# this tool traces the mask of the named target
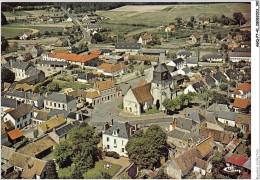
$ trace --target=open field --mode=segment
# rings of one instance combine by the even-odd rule
[[[32,15],[30,13],[23,11],[16,11],[15,13],[9,12],[3,12],[3,14],[7,17],[21,16],[23,16]]]
[[[41,15],[39,16],[44,15],[48,15],[59,14],[62,12],[48,12],[45,10],[35,10],[31,11],[25,11],[23,12],[27,13],[31,15],[37,16]]]
[[[170,5],[127,5],[129,6],[124,6],[111,10],[112,11],[132,11],[147,12],[156,11],[160,11],[168,7]]]
[[[141,8],[138,6],[123,6],[123,7],[108,11],[97,11],[97,14],[104,16],[109,18],[109,22],[112,23],[122,22],[126,24],[142,24],[155,27],[162,25],[166,25],[174,21],[176,17],[181,17],[182,19],[189,20],[191,16],[195,16],[195,20],[201,17],[206,16],[211,17],[214,15],[220,16],[223,14],[226,16],[232,17],[234,12],[242,12],[246,19],[250,19],[250,13],[251,9],[250,4],[242,3],[219,3],[215,4],[183,5],[171,5],[167,6],[162,10],[153,10],[153,6],[150,5],[146,7],[144,11],[140,10]]]

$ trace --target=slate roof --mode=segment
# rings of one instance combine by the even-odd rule
[[[191,52],[183,51],[181,52],[179,52],[178,55],[183,56],[191,56],[193,54]]]
[[[110,53],[113,52],[109,49],[98,49],[101,51],[101,55],[103,55],[104,53],[108,54],[106,53]]]
[[[221,104],[213,103],[207,110],[207,111],[216,112],[218,113],[220,111],[230,111],[227,105],[225,104]]]
[[[184,118],[178,118],[177,121],[176,127],[187,130],[191,131],[192,126],[196,124],[196,122],[190,119]]]
[[[228,71],[227,69],[225,73],[230,79],[231,77],[231,75],[234,74],[235,76],[239,76],[238,75],[236,70],[228,69]]]
[[[173,130],[167,133],[167,136],[178,139],[182,139],[185,133],[185,132],[180,131],[176,129]]]
[[[173,72],[177,71],[177,68],[174,66],[168,66],[167,64],[167,70],[168,68],[169,72]]]
[[[218,71],[214,74],[213,75],[213,76],[216,80],[220,82],[222,78],[222,77],[226,79],[226,77],[221,73],[223,72]]]
[[[248,107],[249,103],[249,99],[235,98],[235,100],[233,106],[234,107],[241,108],[242,109],[246,109]]]
[[[186,63],[189,64],[198,64],[198,57],[187,57],[186,59]]]
[[[67,118],[71,118],[72,119],[77,120],[76,114],[78,114],[74,112],[70,112],[67,117]],[[89,117],[87,116],[86,116],[82,114],[82,116],[80,113],[79,118],[80,119],[78,120],[83,121],[87,118]]]
[[[215,81],[210,75],[206,75],[205,78],[206,81],[208,85],[210,85],[214,83],[215,83]]]
[[[212,73],[210,72],[212,71],[208,68],[204,69],[200,71],[199,71],[201,75],[204,75]]]
[[[234,121],[236,120],[238,113],[225,111],[220,111],[218,114],[218,118],[221,118]]]
[[[186,67],[182,69],[185,73],[186,74],[190,73],[191,72],[193,71],[188,67]]]
[[[39,70],[34,67],[30,67],[26,70],[25,74],[31,76],[39,74],[39,73],[44,71],[40,70]]]
[[[147,101],[153,99],[153,97],[150,91],[151,89],[151,83],[147,83],[147,84],[140,86],[131,89],[138,102],[138,103],[142,103]]]
[[[199,82],[197,82],[192,85],[195,90],[197,90],[205,86],[205,84],[201,81]]]
[[[22,69],[25,70],[30,66],[32,65],[30,65],[26,62],[20,61],[13,61],[12,64],[12,68]]]
[[[212,112],[206,111],[205,114],[206,121],[211,123],[216,124],[217,123],[216,119],[217,115],[215,112]]]
[[[173,79],[176,81],[184,80],[184,76],[180,74],[173,76]]]
[[[68,134],[73,127],[78,126],[79,126],[80,122],[79,124],[79,121],[74,121],[73,124],[71,123],[65,125],[61,127],[56,129],[55,132],[59,137],[64,136],[62,135]]]
[[[154,69],[155,72],[164,72],[168,71],[168,69],[165,63],[160,63],[160,64],[155,66]]]
[[[9,95],[7,96],[11,96],[25,98],[25,92],[24,91],[20,91],[10,88],[6,94],[6,96]]]
[[[51,117],[56,115],[60,115],[63,114],[63,117],[66,118],[67,118],[67,117],[69,113],[69,112],[65,110],[54,109],[52,110],[48,113],[48,116],[52,116]]]
[[[161,53],[165,53],[167,51],[163,49],[144,49],[143,48],[142,53],[159,53],[157,54]]]
[[[222,56],[217,54],[207,54],[203,56],[207,59],[212,59],[210,58],[215,59],[222,59]]]
[[[195,121],[199,123],[203,122],[204,120],[205,122],[205,117],[200,114],[196,112],[193,112],[193,113],[186,117],[187,118]]]
[[[74,99],[76,99],[71,96],[67,96],[69,95],[54,92],[45,99],[48,100],[49,100],[57,102],[67,103],[74,100]]]
[[[23,135],[19,128],[17,128],[8,132],[7,133],[9,137],[13,140],[14,140],[23,136]]]
[[[143,46],[139,43],[131,43],[121,42],[117,42],[115,45],[115,49],[141,49],[142,47]]]
[[[113,131],[117,131],[119,129],[118,137],[127,138],[127,139],[130,138],[130,128],[135,126],[130,125],[128,122],[115,122],[114,125],[107,129],[104,133],[105,134],[112,135],[113,133]]]
[[[238,48],[234,48],[234,52],[251,52],[251,48],[242,48],[236,47]]]
[[[251,57],[251,52],[230,52],[229,55],[229,57]]]
[[[28,114],[33,107],[31,106],[33,105],[27,104],[23,104],[23,103],[18,106],[18,107],[13,110],[7,113],[9,114],[16,120],[20,119],[19,118],[24,116]]]
[[[41,60],[36,64],[44,64],[57,65],[62,65],[65,66],[70,64],[68,62],[56,61],[49,61]]]
[[[3,97],[1,95],[1,106],[4,107],[14,108],[18,107],[18,105],[17,100],[9,98]]]
[[[92,73],[85,73],[87,74],[83,74],[78,77],[78,79],[83,79],[87,80],[92,79],[98,77]]]
[[[172,61],[176,64],[176,65],[185,61],[181,58],[179,58]]]

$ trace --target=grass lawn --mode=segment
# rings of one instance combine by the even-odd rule
[[[95,167],[92,169],[88,170],[88,172],[84,174],[84,178],[85,177],[89,176],[87,175],[93,173],[95,171],[99,172],[103,172],[107,173],[111,176],[113,177],[118,171],[121,167],[120,165],[110,163],[106,161],[100,160],[97,163],[96,161]],[[111,168],[108,169],[104,168],[104,165],[108,164],[107,163],[111,164]]]
[[[53,81],[56,82],[57,82],[62,89],[61,91],[66,88],[71,88],[75,90],[78,89],[85,90],[91,87],[91,85],[81,84],[80,83],[71,81],[71,82],[56,80]]]
[[[153,114],[161,112],[162,111],[155,109],[157,108],[153,108],[148,110],[144,113],[142,113],[142,115]]]
[[[26,27],[39,30],[40,33],[43,34],[46,32],[44,31],[53,32],[51,31],[56,32],[63,32],[63,28],[61,27],[50,27],[36,26],[26,26]]]
[[[23,16],[32,15],[30,13],[22,11],[16,11],[15,13],[9,12],[3,12],[3,14],[7,17],[21,16]]]
[[[74,164],[66,168],[59,168],[58,171],[58,175],[59,179],[69,179],[70,178],[73,171],[74,171],[75,165]]]

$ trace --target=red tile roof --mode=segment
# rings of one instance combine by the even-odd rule
[[[245,93],[251,90],[251,85],[249,83],[245,83],[243,84],[239,86],[238,86],[237,90],[240,90],[244,92]]]
[[[193,36],[197,39],[201,38],[200,37],[198,33],[196,31],[194,34],[193,32]]]
[[[236,107],[244,109],[246,109],[249,104],[249,100],[247,99],[236,98],[234,102],[233,106]]]
[[[248,158],[246,158],[237,154],[233,154],[233,155],[227,158],[227,162],[238,166],[242,166],[244,163],[248,161]]]
[[[54,53],[49,56],[55,58],[64,59],[70,61],[83,62],[83,63],[99,57],[99,55],[95,53],[96,54],[92,54],[85,56],[75,54],[61,53]]]
[[[12,140],[14,140],[23,136],[23,135],[19,128],[17,128],[13,130],[8,132],[7,133]]]
[[[151,90],[151,83],[148,83],[143,85],[132,89],[132,91],[138,102],[138,103],[142,103],[147,101],[153,99],[153,95],[152,97],[150,90]]]
[[[110,64],[104,63],[99,66],[98,67],[99,69],[103,69],[105,73],[106,72],[110,72],[108,73],[114,72],[125,69],[128,67],[127,65],[123,64],[119,63],[121,64]]]

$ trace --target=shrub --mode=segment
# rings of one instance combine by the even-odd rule
[[[121,156],[117,153],[113,151],[108,151],[110,152],[106,152],[106,156],[116,158],[114,159],[119,159],[120,157]]]

